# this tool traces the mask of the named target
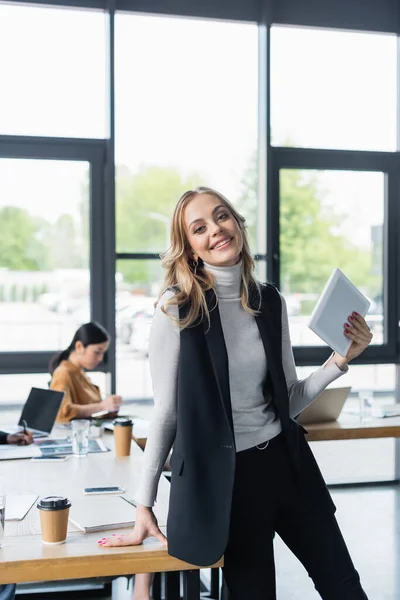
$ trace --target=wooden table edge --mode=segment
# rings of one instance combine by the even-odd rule
[[[104,549],[104,555],[95,554],[91,555],[49,557],[44,559],[39,557],[26,560],[7,561],[0,570],[0,584],[59,580],[80,579],[100,577],[120,576],[146,572],[156,573],[157,572],[195,570],[203,568],[223,567],[223,558],[214,564],[207,566],[197,566],[180,560],[171,556],[163,549],[138,553],[120,548]]]
[[[342,425],[341,427],[339,423],[337,427],[328,426],[326,424],[309,426],[306,437],[308,441],[329,441],[340,440],[363,439],[374,439],[396,437],[400,437],[400,425],[373,425],[366,427],[357,427]]]

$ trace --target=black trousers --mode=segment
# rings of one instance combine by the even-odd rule
[[[276,600],[276,592],[273,541],[275,531],[304,566],[323,600],[367,600],[336,520],[333,505],[307,442],[301,435],[300,452],[302,483],[298,483],[290,464],[283,435],[279,434],[264,450],[253,448],[238,453],[237,457],[229,540],[225,555],[224,575],[231,600]]]

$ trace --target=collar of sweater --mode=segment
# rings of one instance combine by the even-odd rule
[[[215,289],[218,299],[223,300],[235,300],[240,299],[241,291],[242,263],[241,259],[238,263],[232,266],[216,266],[205,263],[204,264],[205,269],[213,275],[215,280]]]

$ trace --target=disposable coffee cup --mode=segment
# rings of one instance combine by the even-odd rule
[[[67,498],[59,496],[49,496],[43,498],[38,502],[37,507],[40,511],[40,515],[42,538],[43,543],[50,545],[59,545],[65,543],[67,535],[68,520],[71,503]]]
[[[133,423],[131,419],[123,417],[119,417],[113,421],[114,429],[115,453],[117,457],[122,457],[129,456],[130,454],[132,435],[132,427]]]

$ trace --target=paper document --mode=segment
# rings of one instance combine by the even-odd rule
[[[41,454],[40,450],[37,446],[32,444],[28,446],[4,445],[0,445],[0,460],[4,460],[25,459],[40,456]]]
[[[6,499],[5,521],[16,521],[23,520],[29,511],[36,501],[39,495],[33,494],[26,494],[22,495],[16,494],[7,494]]]
[[[72,499],[69,520],[81,530],[87,533],[106,530],[118,529],[133,526],[135,521],[136,509],[132,504],[125,501],[123,497],[106,495],[102,496],[96,495],[95,497],[87,496],[76,499]]]

